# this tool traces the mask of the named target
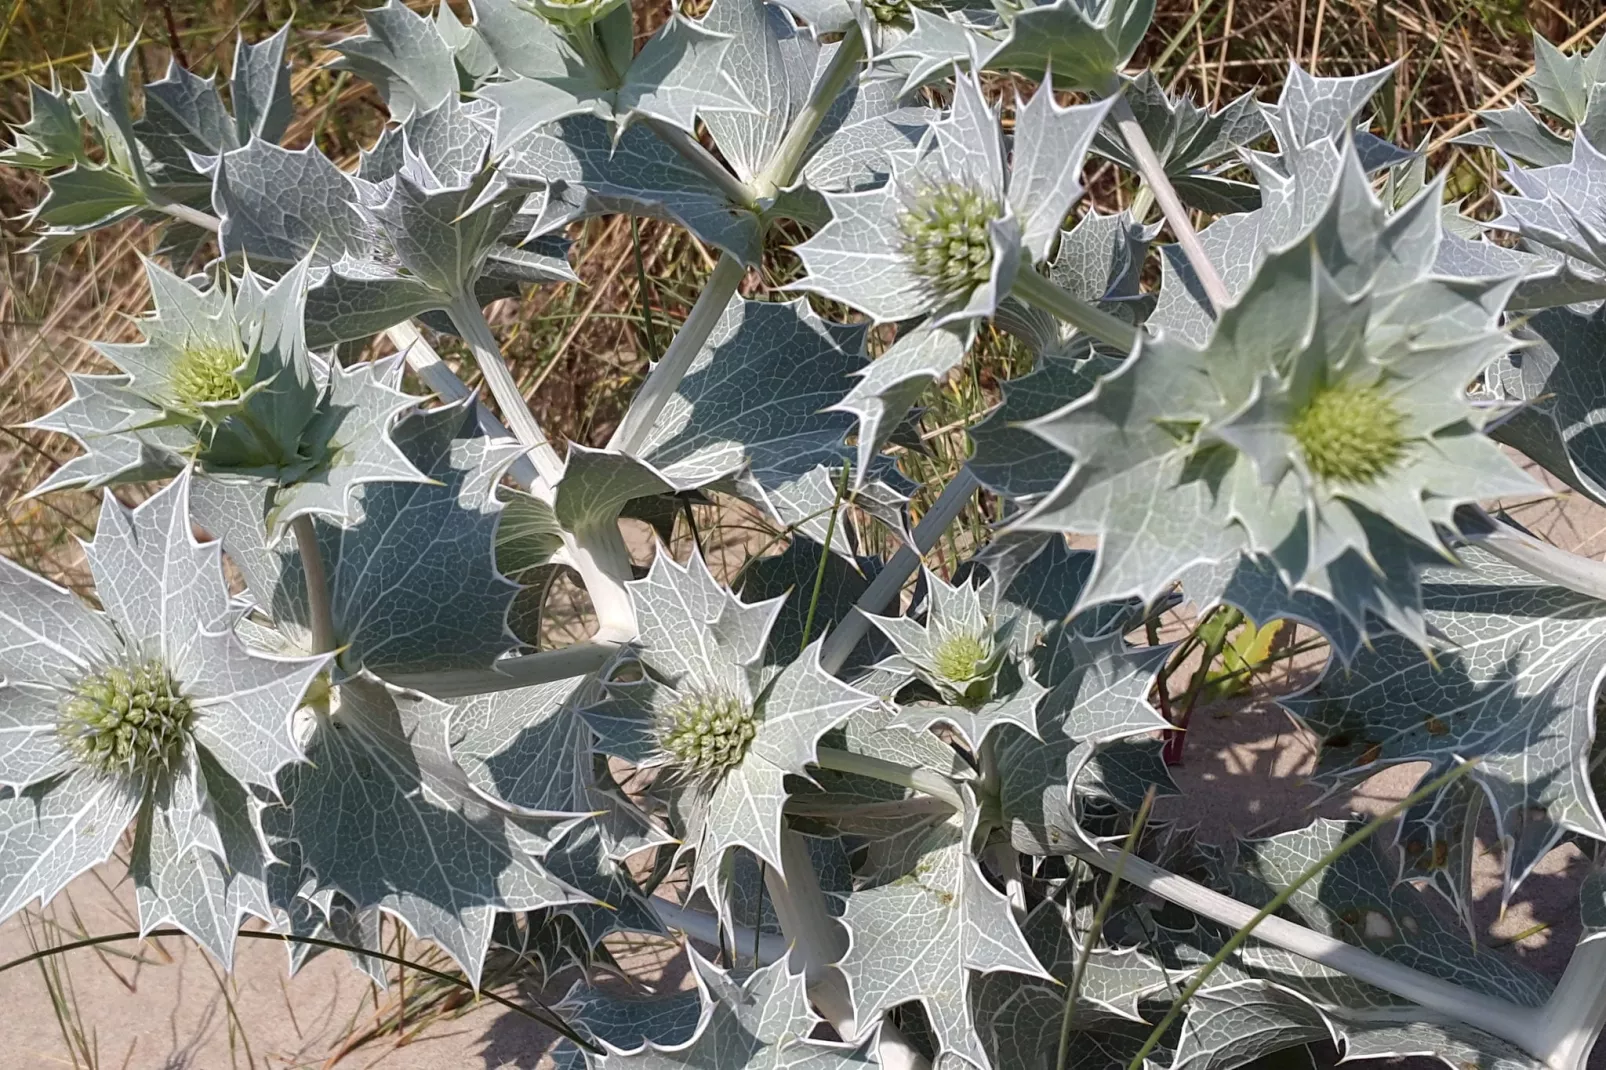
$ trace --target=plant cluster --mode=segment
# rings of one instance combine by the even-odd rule
[[[549,1017],[561,1067],[1053,1068],[1094,1064],[1220,1070],[1328,1037],[1354,1058],[1428,1053],[1451,1065],[1582,1070],[1606,1017],[1606,881],[1592,868],[1579,904],[1584,934],[1559,985],[1469,939],[1477,823],[1497,828],[1507,898],[1564,838],[1599,856],[1606,826],[1595,792],[1595,709],[1606,660],[1606,570],[1487,514],[1481,505],[1541,490],[1511,451],[1606,505],[1606,50],[1567,56],[1540,40],[1532,103],[1490,113],[1464,141],[1498,151],[1510,190],[1492,223],[1460,216],[1418,154],[1368,132],[1369,103],[1391,72],[1323,79],[1292,66],[1278,98],[1203,109],[1128,66],[1153,13],[1146,1],[716,0],[701,19],[677,11],[639,46],[622,0],[473,0],[472,24],[389,1],[333,51],[387,101],[391,122],[353,169],[281,143],[292,109],[285,32],[236,50],[224,83],[174,65],[155,83],[129,84],[130,46],[96,58],[77,89],[40,85],[0,164],[39,172],[48,191],[32,212],[39,255],[128,219],[162,229],[139,343],[98,345],[113,372],[72,377],[72,398],[32,426],[73,437],[81,451],[30,493],[107,489],[87,558],[98,605],[5,561],[0,571],[0,919],[53,895],[128,841],[142,929],[177,925],[227,965],[247,916],[293,938],[342,943],[370,970],[382,913],[438,944],[477,987],[489,952],[561,933],[543,960],[606,964],[611,933],[685,931],[724,948],[719,965],[687,948],[694,991],[636,1000],[581,980]],[[719,255],[702,291],[605,448],[555,448],[531,413],[483,312],[494,299],[572,276],[564,233],[579,219],[621,213],[672,221]],[[1296,623],[1331,652],[1322,678],[1281,704],[1322,740],[1319,777],[1339,789],[1393,764],[1428,763],[1390,845],[1343,821],[1212,848],[1146,818],[1188,709],[1285,653]],[[926,388],[962,368],[986,323],[1015,335],[1035,365],[971,433],[972,457],[913,522],[909,415]],[[693,551],[633,564],[620,516],[715,497],[744,501],[788,536],[726,581]],[[577,575],[599,620],[591,639],[551,649],[524,611],[558,568]],[[940,575],[920,562],[984,487],[999,523]],[[1110,216],[1080,205],[1089,154],[1142,183],[1133,211]],[[801,233],[786,300],[742,297],[743,276]],[[474,397],[412,323],[461,337],[490,397]],[[1169,708],[1166,679],[1195,650],[1205,657],[1182,712]],[[1181,645],[1159,642],[1159,617],[1183,600],[1201,615]],[[866,553],[868,530],[903,546],[886,560]],[[110,488],[161,484],[131,510]],[[386,334],[395,356],[355,358]],[[402,389],[409,367],[435,400]]]

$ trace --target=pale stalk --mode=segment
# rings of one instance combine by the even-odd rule
[[[220,220],[207,212],[161,198],[150,198],[150,206],[177,220],[214,233],[220,232]]]
[[[746,270],[739,259],[726,252],[722,252],[702,291],[661,359],[653,365],[608,444],[610,450],[633,454],[642,447],[660,415],[736,294]]]
[[[808,100],[795,118],[767,168],[752,181],[753,192],[761,199],[775,196],[779,191],[795,182],[809,145],[832,106],[844,90],[855,72],[864,53],[863,34],[850,31],[839,43],[825,72],[816,83]]]
[[[656,134],[719,186],[731,203],[756,210],[756,199],[771,197],[780,189],[792,183],[811,139],[857,67],[863,48],[859,34],[851,34],[838,47],[829,66],[814,87],[810,97],[791,124],[768,167],[748,186],[727,170],[702,145],[679,128],[650,118],[645,121]],[[734,296],[746,270],[739,259],[723,251],[708,281],[662,358],[653,366],[608,445],[610,449],[632,454],[639,449]]]
[[[336,643],[331,601],[322,555],[319,547],[313,519],[308,513],[294,517],[291,523],[303,569],[312,634],[312,653],[319,654],[334,651]]]
[[[630,641],[638,635],[634,610],[625,585],[633,576],[631,560],[615,516],[567,533],[564,545],[573,564],[580,573],[599,623],[595,638],[607,641]],[[519,442],[527,447],[538,475],[554,489],[563,476],[564,468],[525,401],[473,294],[466,294],[454,301],[448,310],[454,324],[471,347],[483,375]]]
[[[1219,274],[1209,258],[1164,168],[1124,95],[1116,94],[1113,98],[1109,114],[1114,120],[1140,173],[1200,282],[1213,307],[1218,312],[1232,301]]]
[[[1606,600],[1606,564],[1565,550],[1501,522],[1477,507],[1462,507],[1456,515],[1472,544],[1546,581],[1593,598]]]
[[[842,1038],[852,1039],[859,1034],[845,978],[835,966],[848,952],[848,936],[842,924],[830,916],[804,838],[790,828],[782,828],[781,867],[764,866],[765,886],[781,927],[791,945],[792,967],[804,973],[812,1002]]]
[[[565,647],[499,660],[489,669],[463,669],[387,674],[385,678],[396,685],[444,699],[460,698],[538,685],[597,673],[621,654],[624,648],[620,642],[588,640]]]
[[[1531,1051],[1539,1046],[1538,1012],[1457,986],[1274,915],[1261,918],[1253,931],[1256,939],[1339,971],[1453,1019],[1473,1025]],[[1075,856],[1110,872],[1123,866],[1122,879],[1164,899],[1238,930],[1256,920],[1259,910],[1137,857],[1127,857],[1123,865],[1121,853],[1113,848],[1072,845]]]
[[[1109,872],[1121,871],[1121,879],[1198,914],[1237,929],[1255,922],[1254,936],[1261,941],[1364,981],[1412,1002],[1442,1018],[1462,1022],[1513,1043],[1546,1062],[1555,1070],[1580,1070],[1606,1013],[1606,994],[1599,980],[1606,968],[1606,940],[1585,942],[1575,954],[1586,955],[1575,970],[1569,963],[1568,977],[1543,1009],[1526,1008],[1467,989],[1273,915],[1257,918],[1261,911],[1149,862],[1111,847],[1070,844],[1072,855]],[[963,803],[953,783],[933,771],[821,747],[816,764],[925,792],[956,807]]]
[[[713,155],[701,142],[681,128],[655,117],[642,115],[637,118],[701,174],[712,182],[732,205],[752,211],[759,211],[754,192]]]
[[[904,544],[885,565],[856,603],[855,611],[846,616],[828,635],[821,650],[821,664],[828,673],[837,673],[871,625],[865,614],[882,613],[918,568],[924,555],[934,547],[941,536],[963,511],[980,484],[968,468],[961,468],[949,482],[937,500],[921,519],[912,533],[913,545]]]
[[[481,373],[515,438],[526,447],[537,472],[549,485],[556,486],[562,475],[563,465],[522,395],[475,296],[466,291],[453,300],[447,311],[453,325],[470,347]]]
[[[963,810],[965,800],[951,780],[930,769],[906,766],[874,757],[828,747],[818,747],[815,764],[822,768],[850,774],[862,775],[924,793],[942,801],[956,810]]]
[[[385,333],[398,352],[402,354],[409,368],[430,391],[446,402],[460,402],[474,395],[424,338],[413,321],[408,320],[388,328]],[[541,479],[529,457],[521,454],[509,467],[508,475],[516,483],[550,503],[553,489]],[[512,438],[512,434],[489,408],[476,398],[474,403],[478,422],[483,432],[490,438]]]
[[[1594,1046],[1606,1021],[1606,938],[1587,939],[1575,947],[1562,977],[1537,1017],[1535,1043],[1526,1049],[1554,1070],[1586,1070]]]
[[[1011,294],[1026,304],[1055,316],[1093,338],[1129,353],[1137,344],[1139,333],[1136,327],[1076,297],[1025,265],[1016,275]]]

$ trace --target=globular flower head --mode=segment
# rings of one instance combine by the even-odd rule
[[[156,309],[140,322],[145,339],[134,344],[103,344],[98,347],[122,374],[73,377],[74,398],[29,426],[72,436],[87,449],[29,492],[35,495],[68,486],[89,489],[168,476],[193,463],[204,475],[271,485],[270,534],[301,513],[322,513],[345,523],[353,512],[352,490],[358,483],[379,480],[416,481],[421,478],[390,437],[395,421],[414,401],[398,389],[401,372],[399,357],[345,367],[310,352],[303,337],[309,261],[303,261],[271,285],[248,272],[218,285],[197,287],[154,264],[146,265]]]
[[[0,751],[0,821],[25,832],[6,843],[6,865],[0,868],[0,919],[32,899],[48,900],[75,875],[107,858],[130,821],[141,821],[137,850],[147,851],[154,835],[175,851],[223,851],[224,831],[252,828],[251,786],[272,793],[282,767],[300,758],[290,722],[308,686],[328,658],[267,658],[246,650],[229,626],[232,614],[218,543],[196,541],[190,522],[190,475],[186,472],[132,511],[107,494],[93,540],[83,548],[102,610],[8,562],[0,563],[0,586],[10,611],[0,615],[0,712],[8,746]],[[94,821],[63,823],[51,815],[64,809],[94,815]],[[161,876],[146,865],[135,874],[145,895]]]
[[[746,703],[728,692],[691,690],[681,694],[656,714],[656,735],[668,768],[675,775],[706,784],[716,782],[742,762],[758,730],[762,717]]]
[[[76,764],[94,773],[138,779],[170,774],[180,762],[191,740],[196,714],[191,702],[160,657],[105,665],[63,686],[59,730],[62,744]]]
[[[519,7],[557,26],[582,28],[600,20],[622,4],[625,0],[518,0]]]
[[[1401,461],[1406,448],[1405,418],[1396,401],[1374,387],[1340,384],[1317,391],[1294,416],[1289,429],[1307,469],[1318,478],[1335,484],[1363,485],[1372,483],[1392,472]]]
[[[908,262],[912,273],[928,288],[937,304],[962,303],[977,286],[985,284],[991,275],[995,252],[988,224],[1004,216],[1002,204],[986,192],[955,180],[924,183],[909,191],[897,221],[901,239],[899,249]]]
[[[843,302],[884,323],[931,315],[935,326],[989,317],[1012,288],[1018,272],[1046,260],[1059,238],[1061,224],[1082,191],[1079,178],[1083,159],[1108,106],[1106,102],[1062,108],[1056,103],[1052,84],[1044,83],[1030,101],[1018,103],[1013,155],[1007,154],[997,108],[987,100],[974,74],[957,77],[952,107],[913,156],[894,160],[891,180],[872,189],[825,193],[834,218],[796,249],[809,274],[794,285]],[[862,13],[861,23],[897,14],[890,5]]]
[[[711,888],[727,850],[745,846],[771,865],[779,865],[785,777],[808,774],[820,736],[875,700],[824,671],[820,664],[818,640],[799,654],[797,634],[776,625],[786,597],[748,604],[714,578],[697,551],[683,567],[661,546],[646,577],[627,584],[640,632],[635,651],[645,677],[637,682],[610,684],[608,701],[584,711],[604,753],[663,770],[674,818],[687,848],[695,852],[692,886]]]
[[[924,624],[905,617],[871,617],[922,681],[938,692],[944,702],[973,710],[992,699],[1000,670],[1009,649],[1008,638],[1013,628],[1013,617],[998,622],[985,610],[983,592],[969,583],[953,585],[927,570],[925,580],[929,603]]]
[[[173,366],[170,383],[173,395],[181,405],[202,414],[209,406],[236,401],[241,397],[242,389],[238,376],[246,357],[237,346],[207,342],[198,342],[182,349]]]

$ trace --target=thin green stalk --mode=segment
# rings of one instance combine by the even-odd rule
[[[1122,852],[1084,938],[1066,995],[1055,1066],[1057,1070],[1067,1070],[1071,1035],[1074,1022],[1076,1002],[1080,992],[1093,948],[1101,936],[1102,930],[1120,885],[1126,859],[1134,854],[1148,818],[1156,793],[1152,785],[1146,793],[1123,845]]]
[[[652,310],[648,279],[642,255],[638,220],[633,214],[630,218],[631,237],[638,287],[638,295],[641,312],[644,348],[653,361],[657,361],[659,357],[657,346],[655,325]]]
[[[1301,872],[1292,882],[1252,916],[1195,975],[1152,1031],[1139,1051],[1129,1063],[1128,1070],[1143,1070],[1144,1063],[1182,1012],[1187,1003],[1221,965],[1247,941],[1261,922],[1282,909],[1302,887],[1349,851],[1369,838],[1384,825],[1466,774],[1476,764],[1475,760],[1465,762],[1423,786],[1345,838],[1321,858]]]
[[[327,653],[335,649],[336,640],[332,614],[332,603],[323,560],[312,517],[306,513],[294,518],[291,523],[302,565],[311,620],[313,653]]]
[[[1074,296],[1033,270],[1024,267],[1017,274],[1011,291],[1012,295],[1031,306],[1053,315],[1095,339],[1125,352],[1131,352],[1137,344],[1140,332],[1134,326]]]
[[[842,503],[846,495],[852,465],[844,463],[839,483],[827,526],[824,543],[817,568],[800,644],[800,653],[807,650],[812,635],[813,627],[836,529]]]
[[[291,942],[351,952],[413,969],[439,980],[464,988],[544,1025],[586,1050],[601,1055],[601,1050],[574,1031],[564,1019],[542,1006],[541,1014],[488,990],[477,990],[468,980],[380,951],[315,937],[255,930],[240,930],[237,935],[242,938]],[[167,928],[144,933],[135,930],[88,938],[44,949],[0,964],[0,974],[27,964],[76,950],[120,941],[167,937],[189,937],[181,929]]]

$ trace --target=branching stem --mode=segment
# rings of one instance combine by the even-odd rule
[[[522,395],[475,296],[468,291],[454,299],[448,310],[452,323],[471,348],[482,375],[515,437],[528,449],[536,470],[549,485],[555,486],[561,477],[563,465]]]
[[[661,359],[652,367],[609,443],[610,450],[634,454],[645,442],[668,401],[674,394],[691,365],[736,294],[746,270],[738,259],[728,253],[721,253],[713,271],[686,318]]]
[[[768,168],[753,180],[753,191],[760,199],[772,197],[780,190],[795,182],[808,148],[824,119],[853,76],[864,53],[863,34],[850,31],[838,44],[827,69],[814,86],[809,99],[794,120],[778,148]]]
[[[412,320],[406,320],[387,329],[386,336],[402,355],[409,368],[429,390],[446,402],[461,402],[473,394],[424,338]],[[515,482],[550,502],[553,489],[542,480],[528,455],[520,455],[509,468],[508,474]],[[512,438],[511,432],[484,403],[476,399],[476,414],[482,431],[490,438]]]
[[[1110,112],[1140,173],[1200,282],[1213,307],[1218,312],[1232,301],[1218,272],[1208,256],[1162,164],[1124,95],[1115,95]]]

